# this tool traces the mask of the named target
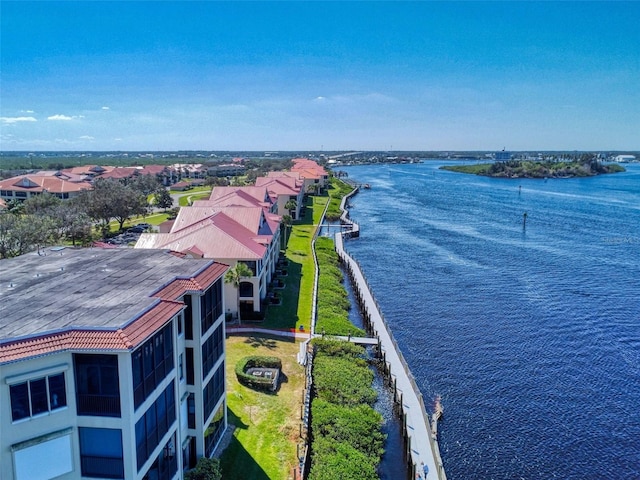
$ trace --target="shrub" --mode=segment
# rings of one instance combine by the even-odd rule
[[[313,372],[316,395],[312,404],[312,461],[309,480],[332,480],[338,478],[342,480],[377,480],[377,467],[383,452],[384,435],[381,430],[382,416],[371,407],[377,395],[372,387],[373,373],[369,368],[364,357],[365,349],[358,345],[328,338],[312,340],[316,353]]]
[[[328,335],[344,335],[365,336],[364,330],[354,326],[349,319],[350,302],[343,284],[344,276],[339,266],[338,256],[334,248],[333,239],[326,237],[319,237],[316,241],[315,248],[319,266],[317,314],[316,332],[324,331]]]
[[[198,461],[195,467],[191,470],[185,473],[184,478],[186,480],[222,480],[222,475],[220,467],[220,463],[218,459],[213,459],[202,457]]]
[[[373,404],[377,398],[377,394],[371,386],[374,376],[373,372],[368,368],[364,360],[357,361],[343,357],[330,357],[318,355],[314,360],[314,386],[318,398],[337,404],[354,406],[360,404]]]

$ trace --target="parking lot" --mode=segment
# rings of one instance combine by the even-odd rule
[[[102,240],[108,244],[120,246],[133,246],[137,241],[142,233],[150,230],[152,226],[147,223],[142,223],[127,229],[123,232],[113,237]]]

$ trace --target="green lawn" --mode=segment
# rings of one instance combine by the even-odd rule
[[[228,419],[236,428],[229,446],[222,452],[221,461],[224,480],[265,480],[269,479],[286,480],[293,477],[292,473],[297,463],[296,454],[299,437],[300,415],[304,385],[304,368],[297,363],[296,355],[299,347],[298,343],[265,336],[239,337],[233,336],[226,339],[226,367]],[[284,379],[277,393],[267,393],[255,391],[238,383],[235,373],[235,365],[242,358],[251,355],[277,356],[282,360]]]
[[[148,223],[152,225],[156,226],[162,223],[167,220],[169,215],[166,213],[156,213],[145,216],[137,216],[127,221],[123,224],[123,230],[141,223]],[[110,231],[116,233],[119,231],[119,223],[114,220],[109,223]]]
[[[284,290],[279,291],[282,300],[281,305],[268,307],[265,320],[263,326],[267,328],[298,328],[302,324],[305,330],[309,332],[311,316],[313,288],[315,273],[311,244],[315,230],[321,218],[322,213],[328,200],[327,196],[309,196],[306,201],[306,212],[305,217],[293,223],[289,236],[285,255],[289,261],[287,276],[283,279],[286,285]]]
[[[188,206],[192,202],[196,200],[204,199],[208,199],[211,194],[211,190],[206,191],[202,191],[199,193],[193,193],[193,189],[184,195],[179,198],[179,206]]]
[[[178,194],[185,193],[187,194],[192,193],[206,192],[205,191],[210,193],[212,188],[211,186],[196,186],[186,191],[180,190],[172,190],[170,187],[170,193],[174,194]]]

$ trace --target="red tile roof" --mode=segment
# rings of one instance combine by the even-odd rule
[[[51,193],[61,193],[78,192],[82,190],[90,189],[91,185],[87,182],[73,182],[67,181],[54,175],[48,175],[30,174],[10,178],[0,181],[0,190],[31,192],[42,192],[47,191]]]
[[[164,165],[144,165],[143,167],[139,169],[139,173],[144,175],[147,174],[152,175],[156,175],[164,173],[164,172],[169,169]]]
[[[203,253],[205,258],[228,259],[258,260],[264,258],[266,247],[255,240],[261,236],[257,223],[254,229],[250,229],[246,226],[251,220],[250,215],[253,213],[262,214],[262,208],[256,207],[252,213],[250,208],[238,207],[184,207],[180,211],[170,233],[143,233],[136,244],[135,249],[167,249],[186,253],[195,246]],[[239,216],[237,220],[231,217],[234,209],[246,211],[244,215]]]
[[[300,172],[302,176],[306,178],[305,175],[310,175],[327,176],[328,174],[326,170],[315,162],[315,161],[303,158],[297,158],[292,160],[293,164],[294,164],[291,170]]]
[[[139,174],[138,169],[131,167],[117,167],[110,171],[111,172],[106,172],[100,175],[100,178],[107,179],[109,178],[114,179],[120,179],[129,178],[135,176]]]
[[[280,195],[298,195],[302,188],[298,181],[294,178],[280,177],[275,178],[261,177],[256,178],[256,186],[261,186],[266,188],[270,196],[276,198]]]

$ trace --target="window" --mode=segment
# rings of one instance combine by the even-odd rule
[[[204,432],[205,440],[205,456],[210,458],[225,429],[224,415],[225,409],[224,401],[218,409],[209,425]]]
[[[159,454],[143,477],[143,480],[170,480],[174,477],[178,467],[175,449],[176,440],[175,433],[172,438],[168,440]]]
[[[220,316],[222,313],[222,281],[218,280],[210,287],[200,299],[201,305],[201,334],[204,335]]]
[[[182,381],[184,378],[184,356],[185,355],[181,354],[179,356],[179,367],[178,365],[179,379]]]
[[[166,377],[173,368],[173,349],[172,324],[169,323],[132,353],[132,372],[134,395],[134,405],[136,409],[142,404]]]
[[[172,382],[149,408],[136,424],[135,428],[136,436],[136,445],[137,465],[138,471],[150,457],[162,439],[176,420],[174,386]]]
[[[186,347],[186,376],[188,385],[194,385],[195,376],[194,367],[194,352],[193,348]]]
[[[244,298],[249,297],[253,297],[254,293],[254,287],[253,283],[249,282],[240,282],[239,289],[239,296]]]
[[[74,354],[74,359],[78,415],[86,415],[120,417],[120,399],[117,355],[78,354]]]
[[[196,429],[195,420],[195,397],[194,393],[189,393],[187,401],[188,415],[188,428],[192,429]]]
[[[123,479],[124,473],[122,438],[121,431],[117,429],[91,428],[78,427],[79,436],[81,463],[81,470],[82,476],[102,478]]]
[[[202,346],[202,375],[204,380],[220,357],[222,356],[224,347],[223,328],[223,324],[220,324],[209,338],[204,343]]]
[[[30,380],[22,383],[16,384],[10,386],[10,393],[12,413],[12,419],[15,421],[59,409],[66,406],[66,391],[65,386],[64,373],[57,374]]]
[[[184,295],[184,303],[186,304],[186,308],[184,312],[185,318],[185,338],[188,340],[193,340],[193,326],[192,299],[191,295]]]
[[[216,405],[224,393],[225,384],[224,371],[225,373],[224,362],[216,371],[211,379],[203,391],[203,407],[204,409],[203,422],[206,421],[213,411]]]

